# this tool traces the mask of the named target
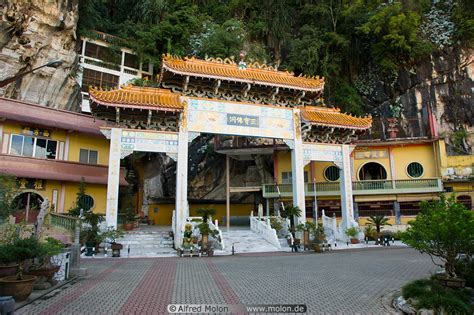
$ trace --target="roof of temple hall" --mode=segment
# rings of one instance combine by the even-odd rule
[[[301,110],[302,120],[308,122],[314,125],[318,125],[328,127],[335,127],[353,129],[361,130],[365,130],[371,127],[372,123],[372,117],[355,117],[349,114],[341,113],[340,109],[334,108],[321,107],[313,106],[308,106]]]
[[[292,73],[287,71],[279,71],[273,67],[256,63],[244,64],[240,65],[229,58],[223,59],[219,58],[203,60],[192,57],[188,57],[182,58],[169,55],[163,55],[163,69],[176,74],[216,79],[228,80],[230,81],[264,85],[305,91],[316,92],[322,91],[324,87],[324,78],[316,77],[296,76]]]
[[[181,102],[180,95],[164,89],[149,87],[139,87],[131,85],[127,85],[120,88],[111,90],[106,90],[90,87],[89,91],[91,100],[101,105],[117,107],[143,109],[150,109],[168,111],[181,111],[183,108],[183,103]]]

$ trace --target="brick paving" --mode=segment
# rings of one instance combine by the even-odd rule
[[[393,290],[398,289],[408,281],[429,275],[436,269],[427,255],[422,255],[411,249],[387,249],[331,252],[322,254],[299,253],[290,255],[286,253],[266,253],[261,255],[193,258],[91,259],[82,262],[89,269],[89,276],[73,285],[63,287],[47,297],[36,301],[18,310],[16,314],[167,314],[167,303],[186,304],[306,304],[310,313],[345,314],[385,314],[390,312],[382,304],[382,296]]]

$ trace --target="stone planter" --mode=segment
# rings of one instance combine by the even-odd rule
[[[16,302],[20,302],[26,300],[32,292],[34,282],[36,281],[37,277],[32,275],[23,275],[23,280],[17,280],[16,274],[13,276],[9,276],[0,278],[0,296],[13,296]]]
[[[359,239],[353,238],[350,239],[351,244],[359,244],[360,243]]]
[[[17,264],[13,264],[15,265],[0,265],[0,278],[3,277],[8,276],[15,275],[17,271],[19,265]]]
[[[466,281],[465,279],[457,278],[450,278],[443,276],[438,276],[437,279],[443,286],[451,288],[464,288],[465,286]]]
[[[28,275],[33,275],[39,277],[44,277],[48,280],[46,281],[51,281],[55,273],[59,271],[60,267],[61,266],[50,266],[52,267],[39,269],[33,270],[28,270],[28,271],[24,273]]]
[[[112,253],[112,257],[120,257],[120,251],[123,247],[123,245],[119,243],[112,243],[111,245]]]

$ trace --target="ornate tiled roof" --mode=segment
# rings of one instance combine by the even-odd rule
[[[181,58],[168,55],[163,55],[163,68],[171,72],[186,75],[217,79],[222,79],[231,81],[248,83],[287,88],[305,91],[317,92],[322,91],[324,84],[324,79],[317,77],[296,76],[292,73],[285,71],[279,71],[272,67],[255,63],[240,67],[238,64],[227,58],[223,60],[219,58],[208,60],[197,59],[193,57],[187,58]]]
[[[365,130],[371,127],[372,123],[372,117],[355,117],[351,115],[340,112],[340,109],[332,108],[320,107],[312,106],[308,106],[301,110],[302,119],[312,124],[313,125],[317,125],[329,127],[336,127],[352,129]]]
[[[180,99],[180,95],[165,89],[146,87],[139,87],[128,85],[118,89],[110,90],[103,90],[91,87],[89,90],[90,97],[92,101],[102,105],[109,106],[129,108],[162,110],[173,111],[181,111],[183,108],[183,104]]]

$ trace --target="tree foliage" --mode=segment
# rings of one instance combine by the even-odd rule
[[[371,69],[379,72],[384,76],[391,74],[402,68],[407,68],[437,47],[431,42],[439,38],[455,37],[457,45],[471,47],[474,31],[473,0],[453,0],[451,5],[444,5],[444,1],[414,0],[395,1],[377,0],[226,0],[80,0],[79,32],[95,29],[122,37],[143,58],[159,66],[162,53],[169,53],[181,56],[189,55],[217,57],[238,57],[241,51],[247,53],[247,59],[272,64],[299,74],[327,76],[325,92],[328,105],[335,105],[351,113],[360,114],[365,111],[361,96],[352,86],[359,74]],[[436,17],[428,12],[441,12],[449,21],[436,21],[438,28],[429,25]],[[446,34],[423,33],[422,29],[442,32],[446,28]],[[450,27],[451,20],[455,28]]]
[[[440,259],[444,265],[445,270],[448,276],[455,277],[455,265],[457,260],[458,254],[465,253],[468,257],[474,253],[474,213],[466,209],[462,204],[455,202],[454,196],[446,199],[443,195],[440,200],[434,201],[423,201],[421,204],[421,210],[414,221],[409,221],[409,227],[402,237],[404,242],[423,253],[429,254],[432,258],[436,257]]]
[[[17,184],[16,177],[10,175],[4,174],[0,174],[0,220],[6,218],[10,215],[14,213],[16,209],[15,205],[13,203],[17,190]]]

